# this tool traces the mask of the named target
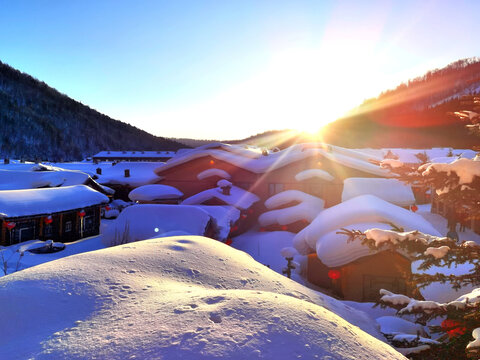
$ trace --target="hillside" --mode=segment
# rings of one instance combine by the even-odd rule
[[[414,148],[437,147],[453,147],[460,148],[471,147],[478,144],[478,139],[467,131],[464,123],[448,114],[459,109],[470,110],[461,102],[460,97],[480,93],[480,59],[473,58],[457,61],[444,68],[431,71],[420,77],[410,80],[394,89],[383,92],[377,98],[369,99],[351,112],[349,116],[331,123],[323,128],[316,139],[335,145],[352,148],[369,147],[407,147]],[[293,144],[312,141],[312,137],[307,134],[287,130],[266,132],[238,141],[254,145],[271,147],[276,146],[283,148]]]
[[[106,149],[115,150],[174,150],[186,146],[171,140],[154,136],[133,126],[110,118],[74,100],[32,77],[0,62],[0,156],[31,159],[66,160],[78,160]]]

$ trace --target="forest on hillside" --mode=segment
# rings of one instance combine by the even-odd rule
[[[92,109],[50,87],[46,84],[5,64],[0,61],[0,157],[49,160],[78,160],[102,150],[173,150],[186,146],[172,140],[154,136],[131,125],[115,120]]]

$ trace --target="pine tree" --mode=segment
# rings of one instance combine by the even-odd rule
[[[364,232],[342,229],[341,233],[348,235],[351,241],[357,240],[373,249],[394,249],[409,254],[412,261],[421,262],[418,270],[423,271],[433,267],[448,267],[471,263],[471,271],[462,275],[428,274],[422,273],[412,274],[411,283],[420,289],[435,282],[448,283],[456,290],[468,285],[476,287],[473,291],[454,301],[447,303],[441,303],[425,300],[416,300],[403,295],[382,290],[379,305],[396,308],[398,316],[414,317],[417,323],[430,327],[431,333],[437,336],[435,340],[418,337],[398,337],[391,340],[392,344],[413,359],[480,359],[480,245],[472,241],[464,241],[460,242],[448,237],[438,237],[416,231],[402,232],[389,230],[371,229]],[[389,159],[382,162],[382,166],[387,167],[402,180],[413,185],[434,188],[438,200],[450,203],[455,209],[464,208],[468,219],[480,219],[480,160],[478,156],[474,159],[458,159],[450,164],[436,163],[426,163],[418,167],[405,165],[397,160]],[[464,110],[449,114],[469,122],[468,128],[480,136],[480,96],[468,96],[461,99]],[[438,326],[438,318],[442,320]]]

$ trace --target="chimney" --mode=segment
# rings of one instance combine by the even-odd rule
[[[221,190],[223,195],[230,195],[232,184],[231,182],[225,179],[224,179],[217,181],[217,185]]]
[[[102,173],[102,169],[101,168],[97,168],[96,171],[97,174],[101,175]]]
[[[124,171],[124,175],[126,178],[130,177],[130,169],[125,169]]]

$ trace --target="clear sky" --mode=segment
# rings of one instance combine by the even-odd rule
[[[103,113],[160,136],[217,139],[235,139],[272,129],[294,128],[314,131],[368,98],[426,71],[462,58],[480,55],[480,1],[401,1],[343,1],[219,0],[215,1],[73,0],[0,0],[0,60],[45,82],[71,97]]]

